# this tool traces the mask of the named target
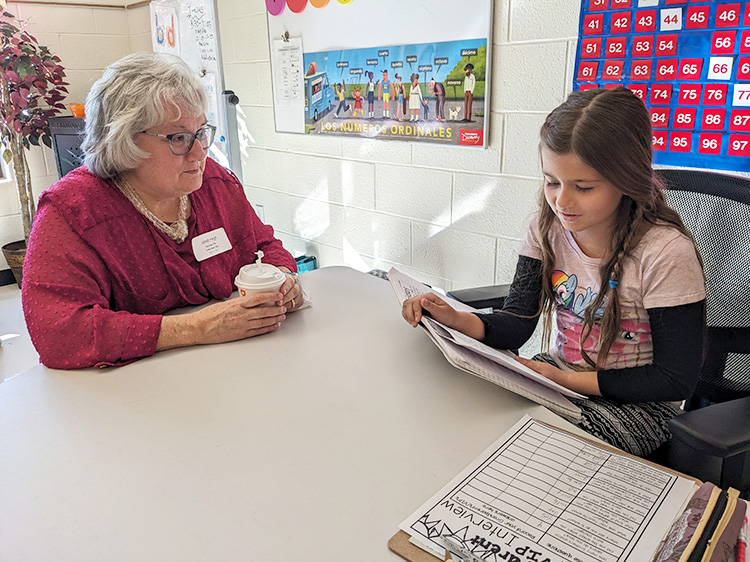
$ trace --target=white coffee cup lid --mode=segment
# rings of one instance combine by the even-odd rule
[[[272,265],[261,263],[254,263],[243,266],[234,281],[237,286],[241,285],[245,288],[252,289],[270,287],[276,287],[283,283],[286,277],[283,271]]]

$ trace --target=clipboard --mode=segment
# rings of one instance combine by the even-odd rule
[[[702,541],[707,544],[707,548],[698,560],[710,561],[718,543],[723,542],[734,547],[743,518],[740,514],[747,510],[747,503],[738,499],[736,490],[730,489],[726,491],[718,490],[727,497],[727,501],[718,514],[714,513],[713,517],[717,524],[712,528],[705,524],[699,527],[694,536],[683,539],[684,556],[678,559],[687,559],[687,555]],[[685,517],[691,504],[688,500],[695,497],[709,486],[717,488],[711,484],[704,484],[698,479],[624,452],[606,444],[602,444],[592,439],[578,435],[538,420],[533,421],[557,431],[573,436],[602,450],[623,456],[693,482],[699,489],[686,498],[684,507],[678,514],[667,533],[662,537],[662,541],[654,555],[656,559],[663,554],[669,539],[673,538],[681,517]],[[442,558],[438,558],[410,541],[411,535],[400,529],[388,542],[388,548],[401,557],[412,562],[443,562],[449,559],[450,554],[447,550]],[[711,520],[713,504],[701,516],[701,521]]]

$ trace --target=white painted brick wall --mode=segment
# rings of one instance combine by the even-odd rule
[[[495,0],[489,148],[483,151],[426,144],[284,134],[274,132],[267,29],[264,0],[218,0],[226,85],[238,94],[247,130],[254,139],[243,157],[243,172],[249,200],[264,205],[267,219],[293,252],[315,250],[321,266],[344,264],[361,269],[397,267],[433,285],[447,289],[511,281],[514,272],[518,245],[530,217],[536,209],[541,180],[537,150],[537,132],[547,113],[562,101],[570,90],[579,3],[568,0]]]
[[[92,83],[101,76],[102,71],[107,65],[132,51],[131,42],[130,16],[125,9],[105,9],[88,6],[98,0],[79,0],[80,6],[56,6],[14,3],[8,3],[7,11],[28,22],[28,31],[60,58],[66,71],[69,94],[65,101],[83,103]],[[23,231],[15,182],[0,183],[0,245],[19,239],[23,236]],[[58,179],[53,152],[46,148],[32,148],[27,154],[32,175],[32,186],[36,197]],[[132,11],[141,13],[140,18],[134,18],[145,31],[149,31],[148,12],[147,8]],[[0,270],[8,267],[0,254]],[[113,0],[107,3],[125,5],[125,1]]]
[[[243,175],[249,201],[264,205],[266,218],[292,253],[315,253],[321,266],[344,264],[361,269],[396,267],[432,285],[449,289],[510,281],[514,272],[518,246],[529,218],[536,208],[540,183],[537,132],[546,114],[563,100],[570,89],[579,3],[568,0],[495,0],[493,23],[492,85],[489,146],[485,151],[415,143],[298,135],[275,133],[265,0],[217,0],[226,86],[238,94]],[[84,7],[61,7],[53,19],[47,7],[24,6],[16,11],[34,10],[36,30],[63,58],[75,98],[81,100],[106,65],[129,52],[150,50],[148,7],[120,12]],[[0,184],[0,238],[20,225],[15,198]],[[48,153],[33,163],[41,186],[55,178],[54,161]]]

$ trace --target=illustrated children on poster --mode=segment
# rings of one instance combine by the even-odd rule
[[[345,79],[340,83],[335,84],[336,93],[338,97],[339,101],[339,105],[336,111],[336,117],[338,118],[342,109],[344,109],[345,114],[351,108],[346,102],[345,91],[346,93]]]
[[[353,112],[353,116],[356,117],[358,112],[363,116],[364,116],[363,104],[362,103],[361,87],[358,84],[355,89],[352,93],[352,97],[355,101]]]
[[[366,73],[369,79],[367,86],[368,114],[368,119],[374,119],[374,97],[375,87],[377,83],[373,83],[374,73],[370,71]]]
[[[391,88],[392,84],[388,76],[388,69],[382,71],[382,81],[379,86],[378,91],[378,100],[383,100],[383,109],[382,114],[385,119],[390,119],[390,104]]]
[[[396,119],[399,121],[403,121],[405,116],[404,106],[405,102],[405,87],[402,83],[400,75],[397,72],[395,75],[396,79],[396,83],[394,85],[394,97],[397,97],[397,114]]]
[[[438,121],[446,121],[444,112],[445,104],[445,90],[444,85],[440,82],[436,82],[434,78],[432,78],[428,86],[430,90],[435,96],[435,119]]]
[[[464,82],[464,118],[462,121],[467,122],[471,122],[472,112],[473,95],[476,84],[476,77],[472,72],[475,65],[468,63],[464,68],[466,75]]]
[[[409,98],[409,107],[411,115],[410,121],[419,121],[419,111],[422,100],[422,95],[418,80],[419,80],[419,74],[415,73],[411,75],[411,88]]]

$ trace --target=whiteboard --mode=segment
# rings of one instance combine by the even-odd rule
[[[150,4],[152,45],[154,52],[165,52],[179,56],[193,69],[206,89],[209,102],[207,121],[217,127],[216,139],[210,150],[211,156],[228,168],[230,156],[229,137],[225,109],[222,94],[224,86],[218,30],[214,0],[154,0]]]

